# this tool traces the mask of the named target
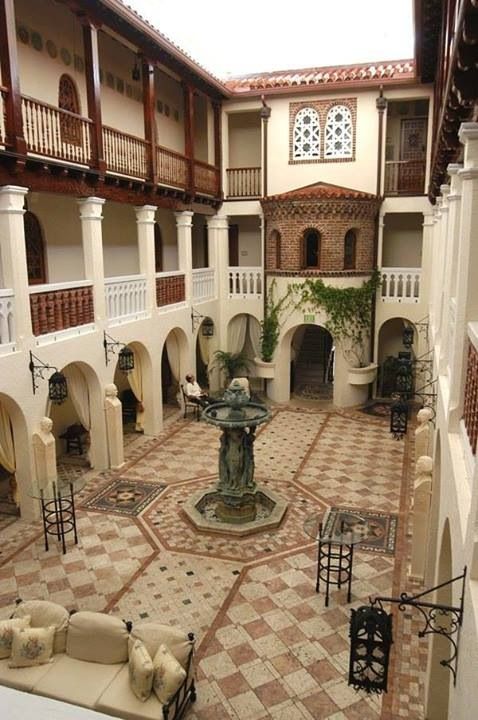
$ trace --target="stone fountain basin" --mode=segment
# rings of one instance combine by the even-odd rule
[[[202,512],[209,501],[220,500],[224,497],[220,492],[213,488],[206,491],[202,490],[192,495],[183,505],[183,511],[197,530],[212,533],[225,534],[237,537],[242,537],[279,527],[287,510],[287,504],[284,499],[269,489],[259,488],[250,496],[254,496],[256,503],[270,509],[270,514],[266,517],[239,524],[210,519],[206,518]]]

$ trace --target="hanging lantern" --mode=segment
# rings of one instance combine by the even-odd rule
[[[402,338],[403,345],[407,348],[411,348],[413,344],[414,338],[414,331],[412,326],[410,325],[409,325],[404,328]]]
[[[408,415],[408,405],[401,397],[391,405],[391,410],[390,431],[393,435],[395,439],[401,439],[407,433]]]
[[[397,374],[395,380],[395,392],[399,394],[403,399],[407,399],[411,396],[413,389],[413,385],[412,362],[407,358],[399,358],[399,364]]]
[[[48,397],[52,403],[60,405],[68,398],[67,380],[63,373],[55,371],[48,380],[49,389]]]
[[[134,360],[134,354],[132,350],[128,346],[124,346],[120,351],[118,355],[118,367],[122,372],[127,373],[133,370],[135,365]]]
[[[348,684],[353,686],[357,690],[362,689],[369,693],[378,693],[387,692],[388,670],[390,650],[393,643],[392,630],[392,615],[386,613],[381,607],[373,606],[361,606],[356,610],[352,609],[349,631],[350,643],[349,675]]]
[[[213,320],[209,317],[206,317],[203,321],[201,327],[202,336],[207,337],[212,337],[214,334],[214,324]]]

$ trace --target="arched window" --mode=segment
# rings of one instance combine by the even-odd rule
[[[80,105],[77,90],[74,82],[69,75],[64,74],[60,77],[59,86],[58,104],[59,108],[67,111],[76,115],[81,115]],[[60,132],[62,141],[70,144],[81,145],[81,126],[79,122],[76,118],[64,114],[60,114]]]
[[[344,270],[348,270],[355,269],[356,265],[356,235],[355,230],[351,229],[346,232],[344,240]]]
[[[28,279],[29,284],[41,284],[46,283],[45,258],[44,253],[44,245],[41,227],[37,217],[31,212],[27,211],[24,215],[24,222],[25,238]]]
[[[321,241],[320,234],[315,230],[307,230],[304,236],[304,264],[306,268],[320,268]]]
[[[293,159],[318,159],[320,156],[320,125],[319,116],[316,110],[307,106],[297,112],[294,123],[293,136]]]
[[[270,242],[269,246],[270,250],[270,269],[281,269],[281,236],[279,232],[274,229],[270,235]]]
[[[155,272],[163,272],[163,244],[161,230],[159,224],[155,222],[154,229],[154,234],[155,256]]]
[[[346,106],[340,105],[335,105],[328,111],[325,132],[325,143],[324,158],[351,158],[353,154],[353,130],[351,112]]]

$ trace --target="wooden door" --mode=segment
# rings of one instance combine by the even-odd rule
[[[398,179],[398,191],[402,193],[415,194],[424,194],[424,190],[427,123],[427,118],[409,118],[401,120],[400,161]]]

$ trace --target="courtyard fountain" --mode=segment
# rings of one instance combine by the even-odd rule
[[[287,508],[287,503],[272,491],[258,485],[255,480],[254,447],[256,428],[270,419],[270,413],[264,405],[251,401],[240,384],[233,382],[224,394],[223,400],[207,407],[202,414],[203,420],[221,429],[218,466],[219,476],[215,487],[195,494],[184,504],[184,511],[197,529],[241,536],[278,527],[282,520]]]

